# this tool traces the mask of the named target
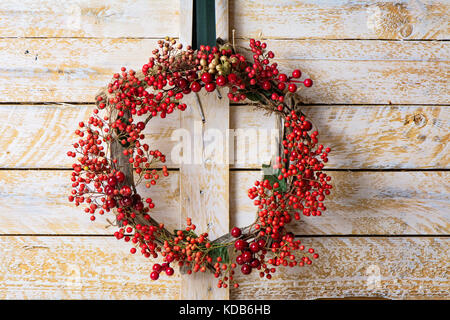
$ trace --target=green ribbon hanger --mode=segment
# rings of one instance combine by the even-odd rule
[[[193,20],[192,45],[194,49],[198,49],[202,45],[210,45],[211,47],[216,45],[216,33],[215,0],[194,0],[194,6],[193,10],[194,14]]]

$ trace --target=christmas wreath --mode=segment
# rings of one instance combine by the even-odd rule
[[[93,221],[96,214],[114,213],[118,227],[115,237],[132,243],[131,254],[140,251],[146,258],[162,256],[163,263],[154,263],[149,277],[156,281],[162,272],[169,276],[174,274],[173,266],[178,265],[186,274],[211,271],[218,280],[218,287],[237,286],[233,278],[237,270],[246,275],[257,269],[260,276],[270,279],[278,266],[294,267],[308,265],[319,255],[311,248],[305,248],[289,229],[289,224],[302,216],[320,216],[326,209],[323,202],[332,187],[329,183],[332,178],[322,171],[330,150],[318,144],[318,132],[299,108],[301,104],[296,93],[299,83],[310,88],[313,83],[311,79],[300,80],[302,71],[294,69],[290,76],[279,72],[277,63],[270,63],[275,53],[266,50],[266,44],[251,38],[249,51],[253,57],[249,60],[232,45],[223,43],[213,47],[203,45],[196,51],[189,46],[185,49],[173,39],[160,40],[152,56],[139,72],[122,68],[96,97],[96,108],[87,122],[80,122],[76,134],[78,138],[68,156],[77,159],[72,166],[70,202],[83,207]],[[277,114],[284,123],[280,147],[281,153],[271,165],[263,168],[265,175],[248,190],[248,197],[253,200],[257,213],[255,221],[245,228],[233,227],[230,232],[214,240],[210,240],[207,233],[197,233],[195,224],[188,217],[185,229],[170,231],[152,217],[151,212],[155,205],[151,198],[142,198],[136,190],[138,183],[144,183],[148,188],[170,173],[165,165],[155,167],[156,162],[165,163],[165,155],[145,143],[143,131],[151,119],[164,118],[178,109],[182,111],[187,108],[182,97],[202,91],[211,92],[225,87],[229,88],[228,97],[233,102],[251,100],[258,107]],[[138,116],[146,120],[137,122],[134,118]]]

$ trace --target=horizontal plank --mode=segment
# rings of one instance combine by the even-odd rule
[[[2,96],[1,101],[51,102],[92,102],[97,91],[102,87],[107,85],[114,73],[119,72],[122,66],[139,70],[151,55],[151,51],[155,48],[157,40],[149,39],[0,39],[0,58],[4,62],[0,70],[0,92]]]
[[[421,61],[362,61],[306,60],[299,61],[279,60],[280,71],[289,72],[297,68],[301,70],[305,78],[311,78],[315,84],[310,88],[301,87],[298,93],[305,103],[322,104],[450,104],[450,97],[447,78],[450,61],[435,62]]]
[[[141,0],[76,0],[72,0],[63,2],[55,0],[26,0],[22,1],[4,0],[0,4],[0,20],[2,24],[0,28],[0,37],[95,37],[99,38],[138,37],[153,37],[178,36],[179,24],[179,5],[177,0],[155,0],[151,1]],[[171,23],[161,23],[166,20]]]
[[[327,168],[449,168],[450,159],[449,148],[450,106],[325,106],[303,106],[303,111],[312,121],[318,129],[321,143],[332,148]],[[54,105],[0,105],[0,118],[6,120],[0,123],[0,168],[71,168],[72,160],[65,155],[76,138],[73,133],[79,122],[87,119],[92,111],[93,105]],[[271,158],[270,138],[276,122],[275,116],[265,115],[264,111],[257,110],[252,106],[239,105],[230,107],[230,127],[235,134],[233,151],[230,164],[235,168],[259,168],[262,163],[269,163]],[[145,131],[147,143],[154,148],[159,148],[167,157],[169,167],[179,167],[170,154],[179,141],[175,131],[181,127],[178,111],[164,119],[152,119]]]
[[[50,105],[0,105],[0,118],[5,119],[0,124],[0,134],[3,138],[0,142],[0,167],[5,168],[71,168],[74,159],[66,156],[67,151],[72,150],[72,144],[78,140],[74,133],[80,121],[86,121],[92,113],[94,105],[56,104]],[[231,123],[231,129],[235,129],[235,135],[230,134],[230,141],[234,141],[233,151],[230,155],[230,163],[233,167],[258,168],[264,163],[270,163],[271,157],[270,140],[271,130],[275,128],[275,117],[265,116],[264,111],[257,111],[243,106],[230,109],[231,112],[240,114],[233,119],[235,124]],[[145,141],[154,149],[158,149],[167,156],[166,166],[178,168],[180,164],[178,158],[173,158],[171,152],[176,153],[175,147],[182,142],[180,135],[180,112],[176,112],[163,119],[157,118],[151,120],[144,131],[146,136]],[[249,146],[249,141],[255,136],[260,139],[255,152]],[[136,121],[141,120],[137,116]],[[194,146],[193,140],[190,146]]]
[[[4,168],[70,168],[75,159],[67,157],[67,151],[73,150],[72,144],[80,139],[73,133],[78,127],[78,123],[82,121],[86,122],[93,113],[94,105],[56,104],[50,105],[0,105],[0,117],[5,120],[0,126],[0,133],[3,138],[0,143],[1,150],[0,155],[0,166]],[[170,152],[175,143],[170,140],[173,131],[179,127],[179,112],[169,116],[165,119],[152,120],[145,130],[146,140],[153,149],[157,149],[170,156]]]
[[[311,266],[300,268],[280,268],[271,280],[260,280],[256,273],[244,277],[238,272],[236,277],[241,286],[237,289],[230,289],[231,299],[302,299],[360,297],[380,297],[394,299],[445,299],[448,294],[448,257],[447,249],[450,243],[448,238],[331,238],[327,238],[303,238],[302,242],[307,248],[312,247],[321,255]],[[148,276],[151,263],[140,255],[132,256],[129,252],[129,244],[119,242],[111,237],[51,237],[9,236],[0,238],[0,298],[5,299],[177,299],[179,295],[180,277],[178,273],[170,278],[165,276],[158,282],[151,281]]]
[[[68,202],[67,198],[71,192],[70,171],[28,170],[18,171],[0,171],[1,182],[0,189],[0,195],[3,199],[2,209],[5,214],[5,219],[0,227],[0,234],[112,234],[118,229],[110,224],[115,220],[113,214],[97,215],[95,222],[90,221],[89,214],[84,213],[83,209]],[[163,221],[169,230],[179,228],[179,173],[175,172],[164,178],[159,180],[156,186],[147,189],[142,184],[137,188],[142,197],[152,197],[156,206],[152,211],[152,215],[155,219]]]
[[[449,23],[446,15],[450,9],[448,2],[443,0],[434,0],[423,2],[408,0],[389,2],[377,0],[344,2],[336,0],[326,1],[296,1],[292,0],[274,1],[267,0],[250,2],[243,0],[230,2],[230,28],[236,30],[236,37],[257,37],[261,35],[265,38],[297,38],[306,39],[310,38],[331,39],[449,39]]]
[[[450,234],[450,188],[446,182],[449,180],[449,172],[330,172],[334,188],[331,195],[325,202],[327,209],[321,217],[302,217],[300,222],[292,224],[292,231],[297,234],[314,235],[334,234],[341,235],[351,234],[355,235],[386,234],[390,235],[429,234],[433,235]],[[0,234],[113,234],[115,227],[104,228],[108,225],[106,217],[113,221],[112,215],[97,216],[96,222],[91,222],[87,214],[67,201],[66,195],[70,192],[69,171],[38,170],[0,170],[0,221]],[[179,202],[179,173],[171,171],[169,177],[161,180],[156,186],[149,189],[139,188],[139,192],[145,196],[151,196],[156,205],[151,214],[158,220],[164,222],[168,229],[175,229],[180,227]],[[255,180],[261,178],[261,173],[257,171],[231,171],[230,176],[230,226],[245,226],[254,221],[256,212],[251,200],[247,196],[247,189],[252,187]]]
[[[129,251],[131,246],[112,237],[0,237],[0,299],[118,299],[122,300],[131,299],[179,299],[180,283],[180,277],[178,272],[172,277],[162,276],[160,281],[152,281],[149,276],[153,260],[146,259],[141,254],[131,255]]]
[[[450,135],[450,106],[405,106],[385,105],[379,106],[306,106],[301,109],[312,121],[319,132],[319,138],[323,144],[332,148],[329,159],[328,168],[369,168],[373,169],[400,168],[450,168],[450,147],[449,143]]]
[[[448,248],[450,244],[450,238],[369,238],[306,238],[301,240],[307,248],[312,247],[321,255],[309,267],[281,268],[276,272],[271,280],[261,280],[255,271],[249,276],[244,276],[238,271],[236,279],[240,282],[240,288],[229,291],[231,299],[289,299],[303,299],[365,297],[396,299],[448,299],[449,282],[448,277],[449,266],[448,261]]]
[[[314,234],[387,234],[391,235],[414,234],[450,234],[450,187],[448,183],[450,176],[450,172],[328,172],[332,179],[333,188],[330,196],[325,201],[326,211],[319,217],[303,217],[291,227],[294,233],[307,235]],[[259,172],[235,172],[231,175],[230,196],[230,204],[231,218],[230,225],[245,226],[253,222],[255,218],[255,207],[245,192],[260,176]]]
[[[289,39],[282,40],[274,39],[266,39],[267,49],[273,51],[275,55],[275,60],[280,59],[287,60],[328,60],[373,61],[450,61],[450,44],[445,41],[408,41],[360,40],[356,41],[350,40],[334,40],[334,41],[318,39],[295,40]],[[240,39],[236,39],[236,47],[246,48],[249,46],[248,40]]]
[[[147,61],[155,44],[155,40],[149,39],[0,39],[0,58],[4,63],[4,67],[0,69],[0,102],[91,102],[99,88],[107,84],[113,73],[119,71],[121,66],[138,69]],[[314,80],[314,87],[306,89],[302,88],[299,92],[307,103],[326,104],[450,104],[447,83],[447,72],[449,65],[448,45],[441,49],[437,46],[434,58],[430,60],[430,54],[414,54],[420,61],[408,60],[411,52],[427,51],[430,45],[420,44],[405,45],[409,50],[398,50],[387,41],[380,43],[382,50],[386,45],[391,53],[398,52],[394,57],[379,61],[365,60],[357,60],[351,49],[354,45],[356,53],[361,46],[358,41],[347,41],[346,47],[337,60],[317,60],[317,53],[309,53],[304,49],[297,55],[281,49],[280,69],[284,71],[300,68],[304,74]],[[284,43],[279,43],[277,47],[282,48]]]

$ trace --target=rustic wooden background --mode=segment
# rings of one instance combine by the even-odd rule
[[[449,16],[450,4],[447,0],[372,1],[254,1],[230,0],[229,5],[229,27],[236,30],[236,42],[243,43],[245,38],[262,36],[277,55],[283,68],[297,67],[314,80],[314,87],[300,91],[307,103],[304,110],[320,128],[323,143],[333,149],[328,168],[335,185],[334,194],[328,201],[326,214],[319,218],[303,219],[294,230],[307,245],[311,244],[322,255],[316,264],[294,272],[285,269],[269,281],[260,281],[256,275],[241,279],[240,289],[230,289],[229,298],[307,299],[357,297],[378,297],[398,299],[449,299],[449,271],[450,218],[449,151]],[[148,59],[157,39],[167,35],[178,37],[183,14],[178,0],[69,0],[1,0],[0,5],[0,269],[0,298],[20,298],[176,299],[185,297],[180,275],[152,283],[149,278],[149,262],[142,257],[130,255],[128,245],[113,238],[105,220],[90,221],[84,213],[67,202],[70,161],[65,155],[70,146],[77,123],[91,113],[94,93],[122,66],[138,68]],[[230,225],[246,225],[255,214],[245,191],[260,174],[260,162],[243,166],[231,164],[229,172]],[[180,171],[172,164],[171,176],[151,191],[158,206],[154,215],[171,227],[180,225]],[[231,105],[229,113],[231,128],[275,128],[275,120],[242,105]],[[171,148],[170,133],[183,122],[178,114],[156,123],[147,131],[150,141],[167,153]]]

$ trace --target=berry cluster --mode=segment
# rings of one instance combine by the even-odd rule
[[[75,133],[80,138],[73,144],[74,150],[67,153],[69,157],[76,158],[71,176],[72,188],[69,200],[77,206],[83,205],[93,221],[96,214],[114,211],[119,228],[114,236],[132,244],[131,253],[139,251],[147,258],[163,257],[163,264],[154,264],[149,278],[156,281],[162,272],[169,276],[174,275],[173,263],[181,267],[188,273],[212,271],[219,280],[218,287],[226,287],[231,283],[238,287],[234,280],[236,268],[245,276],[257,269],[261,277],[271,278],[277,266],[303,266],[319,256],[312,248],[306,249],[287,228],[288,224],[304,215],[320,216],[326,209],[323,200],[331,193],[330,177],[321,171],[327,161],[330,149],[318,144],[318,131],[312,131],[313,126],[295,106],[286,102],[287,95],[297,92],[299,82],[308,88],[313,84],[310,79],[301,80],[301,70],[294,70],[290,76],[279,72],[277,63],[271,63],[275,53],[266,50],[266,44],[250,39],[251,61],[227,44],[220,47],[201,46],[196,52],[189,46],[185,49],[173,39],[160,40],[152,56],[139,72],[122,68],[96,98],[96,108],[87,123],[81,122]],[[188,107],[181,101],[185,95],[202,90],[212,92],[222,87],[229,88],[228,97],[233,103],[249,99],[257,102],[260,107],[278,113],[284,120],[283,153],[272,167],[274,174],[256,182],[247,192],[257,208],[258,215],[254,223],[243,229],[234,227],[229,234],[211,242],[207,233],[197,234],[195,226],[189,218],[184,229],[171,232],[152,218],[150,212],[155,206],[151,198],[142,199],[135,189],[142,182],[148,188],[156,184],[160,177],[168,175],[167,166],[156,169],[155,164],[166,162],[165,156],[158,150],[153,150],[144,142],[146,126],[151,119],[158,116],[164,118],[178,109],[182,111]],[[230,260],[228,248],[234,248],[237,254]]]

